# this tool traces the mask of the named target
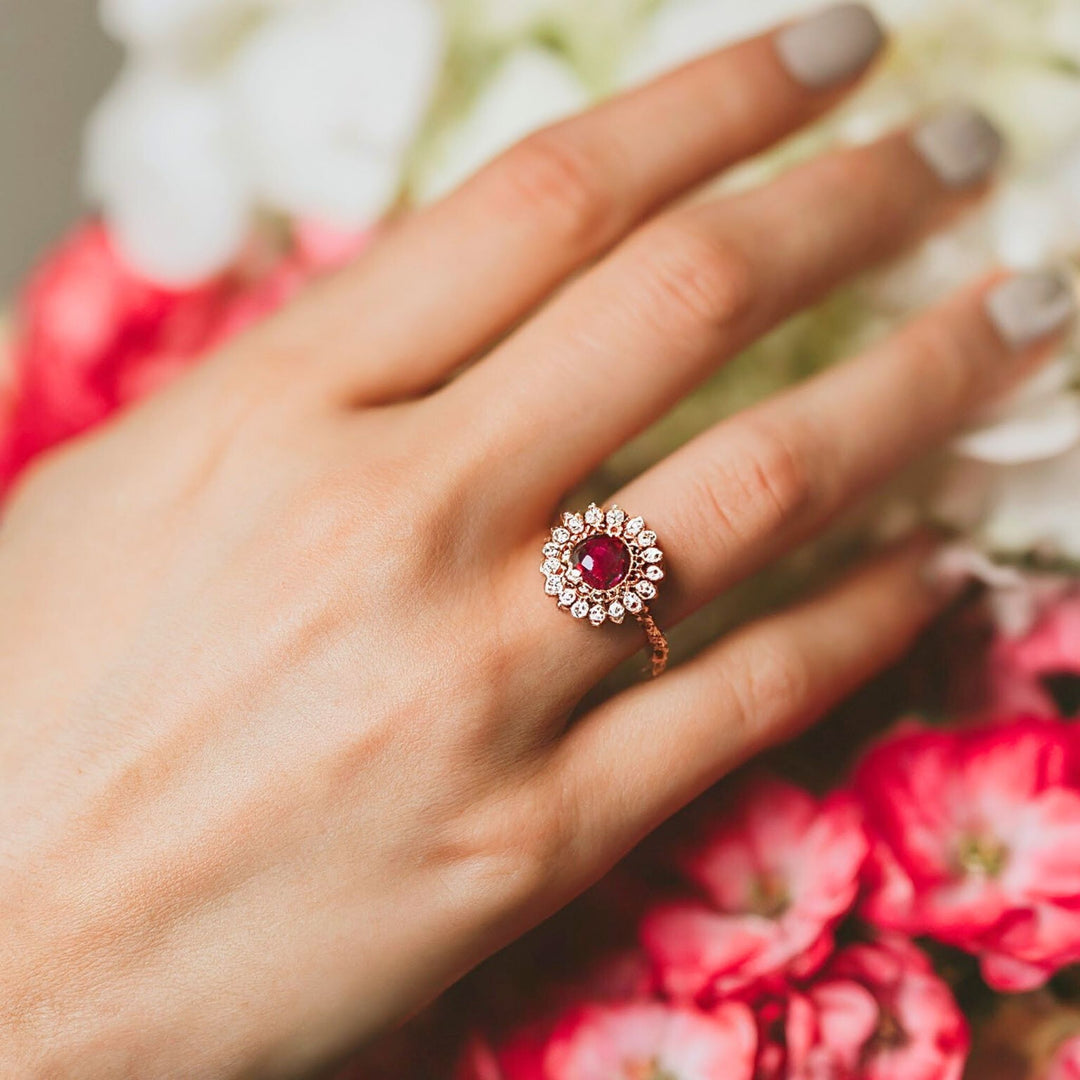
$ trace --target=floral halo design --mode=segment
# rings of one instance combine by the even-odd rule
[[[628,613],[641,621],[647,614],[649,602],[657,596],[657,586],[665,577],[663,552],[657,544],[657,537],[640,516],[631,517],[615,504],[605,510],[594,503],[583,513],[564,512],[561,523],[552,529],[549,541],[543,547],[544,560],[540,568],[546,580],[544,592],[556,599],[559,608],[598,627],[608,621],[620,625]]]

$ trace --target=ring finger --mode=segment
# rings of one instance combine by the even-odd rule
[[[1063,274],[1047,271],[991,280],[969,288],[862,357],[832,369],[705,432],[616,495],[618,503],[646,515],[663,532],[662,541],[673,571],[658,613],[662,620],[677,620],[739,580],[750,575],[826,526],[833,516],[942,441],[984,405],[1027,374],[1076,313],[1074,284]],[[611,634],[605,647],[584,649],[573,632],[568,637],[564,662],[579,664],[590,679],[641,642]]]

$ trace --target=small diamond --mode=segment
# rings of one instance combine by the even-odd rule
[[[543,546],[543,553],[546,558],[558,557],[560,553],[561,549],[559,545],[553,542],[549,542]]]
[[[572,566],[567,571],[566,576],[569,581],[574,582],[579,582],[581,579],[581,571],[577,566]]]
[[[645,570],[645,575],[648,580],[655,582],[663,581],[665,574],[662,568],[654,565],[650,565]]]
[[[638,516],[631,519],[627,522],[623,531],[625,536],[631,539],[638,535],[644,527],[645,523],[642,517]]]
[[[547,578],[545,586],[546,595],[555,596],[559,595],[562,589],[563,583],[561,578],[552,576]]]
[[[541,572],[547,575],[553,575],[561,573],[562,569],[562,565],[558,559],[554,558],[549,558],[544,561],[541,568]]]
[[[570,534],[568,530],[562,527],[558,527],[554,529],[552,534],[554,542],[561,545],[566,543],[570,538]]]
[[[601,625],[607,618],[607,614],[604,608],[600,605],[594,605],[589,612],[589,618],[591,623],[595,626]]]
[[[571,607],[576,601],[578,597],[576,591],[572,589],[564,589],[559,596],[559,605],[565,607]]]
[[[591,504],[585,514],[585,520],[589,525],[596,526],[602,525],[604,521],[604,515],[602,510],[595,504]]]
[[[655,547],[651,547],[644,551],[643,556],[646,563],[654,564],[662,562],[663,554],[661,550]]]
[[[640,533],[637,539],[638,545],[642,548],[650,548],[655,545],[657,538],[655,532],[648,530]]]
[[[657,593],[656,587],[650,582],[646,580],[641,580],[635,586],[636,591],[642,598],[647,600],[655,597]]]
[[[584,619],[589,613],[590,608],[587,601],[583,599],[578,599],[571,608],[571,614],[578,619]]]
[[[607,511],[606,520],[609,527],[616,528],[620,527],[625,520],[626,516],[624,511],[616,505]]]
[[[608,615],[612,621],[618,624],[623,621],[626,612],[623,604],[618,601],[613,601],[608,608]]]
[[[628,591],[623,598],[623,603],[626,610],[632,614],[637,614],[643,609],[643,603],[641,597],[634,593]]]
[[[581,515],[577,514],[566,514],[564,517],[564,522],[570,532],[576,534],[584,531],[585,525],[584,521]]]

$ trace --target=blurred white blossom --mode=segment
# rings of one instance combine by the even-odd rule
[[[236,255],[260,211],[314,219],[349,228],[373,224],[393,202],[401,186],[405,161],[429,104],[441,69],[443,34],[436,0],[119,0],[106,0],[102,17],[129,46],[128,66],[95,112],[88,130],[85,160],[85,187],[101,205],[122,249],[133,262],[156,279],[176,284],[197,280],[224,268]]]

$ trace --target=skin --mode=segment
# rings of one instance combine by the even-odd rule
[[[539,549],[567,489],[736,352],[791,312],[957,215],[979,194],[946,190],[900,132],[873,146],[830,154],[759,190],[718,201],[678,202],[694,186],[820,114],[842,96],[798,87],[765,37],[728,50],[526,141],[442,203],[397,225],[360,261],[142,407],[39,464],[9,503],[0,548],[0,958],[0,1074],[15,1077],[291,1077],[326,1064],[406,1017],[463,973],[595,881],[644,834],[758,749],[799,729],[903,651],[949,598],[926,582],[932,543],[916,538],[802,606],[746,627],[656,681],[639,684],[567,726],[571,709],[596,682],[643,643],[635,625],[597,631],[562,616],[539,586]],[[705,433],[613,497],[657,527],[673,572],[654,611],[667,627],[824,527],[834,515],[939,441],[1032,368],[1046,349],[1010,350],[984,314],[985,281],[972,286],[874,350]]]

